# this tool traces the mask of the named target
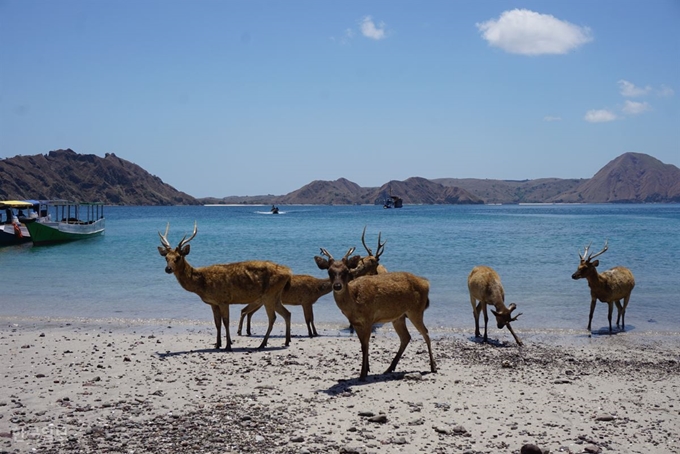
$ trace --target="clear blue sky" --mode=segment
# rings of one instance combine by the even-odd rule
[[[606,163],[625,152],[645,153],[680,167],[680,2],[676,0],[526,1],[304,1],[0,0],[0,158],[39,154],[63,147],[103,157],[108,151],[137,164],[169,184],[196,197],[237,195],[286,194],[314,180],[333,180],[343,177],[367,188],[413,176],[506,179],[589,178]]]

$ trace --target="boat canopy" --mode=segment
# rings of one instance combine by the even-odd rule
[[[29,208],[33,206],[34,204],[28,201],[23,201],[12,200],[8,201],[0,201],[0,208]]]

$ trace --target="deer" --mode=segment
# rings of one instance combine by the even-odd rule
[[[321,297],[331,292],[331,284],[329,279],[322,279],[307,275],[299,275],[293,274],[291,277],[290,286],[283,291],[282,298],[282,303],[285,305],[298,306],[302,307],[306,325],[308,330],[309,338],[319,336],[314,324],[313,304]],[[258,300],[244,307],[241,311],[237,334],[241,335],[244,318],[247,317],[246,332],[249,337],[251,334],[251,320],[252,316],[262,305]]]
[[[362,353],[362,362],[359,380],[365,381],[369,371],[369,343],[373,324],[391,322],[400,340],[399,350],[385,373],[393,373],[411,338],[406,323],[407,317],[420,333],[425,341],[428,349],[431,372],[436,372],[436,364],[433,355],[429,333],[423,321],[424,312],[429,306],[429,284],[428,280],[408,272],[395,272],[351,278],[351,270],[356,268],[361,260],[360,256],[349,257],[356,248],[350,248],[341,260],[335,260],[327,250],[321,248],[321,254],[328,258],[314,256],[315,262],[320,269],[327,270],[332,285],[334,298],[338,307],[354,328],[360,341]]]
[[[232,346],[229,327],[229,309],[231,304],[249,304],[257,301],[266,308],[269,321],[268,329],[258,349],[262,350],[266,346],[276,318],[276,312],[285,319],[286,329],[285,347],[290,345],[290,312],[282,306],[281,294],[290,284],[292,272],[288,267],[269,261],[260,261],[256,260],[213,265],[195,268],[190,265],[186,258],[190,251],[190,243],[197,235],[197,223],[195,222],[192,235],[187,240],[185,235],[176,248],[172,248],[168,240],[169,222],[164,235],[159,232],[162,246],[158,247],[159,254],[166,259],[165,273],[173,274],[184,289],[198,295],[202,301],[211,306],[217,333],[215,348],[221,349],[221,326],[223,322],[226,332],[226,350],[231,352]]]
[[[618,329],[620,321],[621,330],[625,330],[625,314],[635,282],[633,274],[627,267],[617,266],[598,274],[597,268],[600,260],[593,260],[608,250],[608,240],[606,240],[604,247],[600,252],[588,254],[590,245],[585,247],[583,255],[579,252],[580,264],[571,279],[577,280],[583,278],[587,279],[591,295],[591,303],[587,329],[590,330],[597,299],[608,304],[608,310],[609,332],[612,333],[612,318],[613,306],[615,302],[617,309],[617,317],[616,324]],[[623,298],[623,305],[620,304]]]
[[[516,341],[517,345],[522,346],[523,344],[511,327],[510,323],[517,320],[521,313],[513,317],[512,313],[516,308],[516,304],[512,303],[506,308],[504,291],[500,277],[496,271],[490,267],[486,266],[477,266],[473,268],[468,277],[468,288],[475,321],[475,337],[480,338],[479,320],[480,312],[484,313],[484,332],[483,341],[488,343],[487,332],[488,319],[487,306],[490,305],[494,306],[495,310],[490,310],[496,319],[498,330],[507,327]]]
[[[308,275],[292,275],[290,287],[284,290],[282,297],[283,305],[302,306],[309,337],[314,337],[318,336],[314,323],[313,304],[321,297],[331,292],[331,284],[329,279],[321,279]],[[368,255],[360,258],[357,267],[351,270],[351,279],[367,275],[387,273],[387,269],[378,262],[384,250],[386,242],[381,242],[381,232],[378,237],[378,245],[375,256],[371,249],[366,245],[365,238],[366,226],[362,233],[362,243]],[[253,315],[261,306],[257,301],[244,307],[241,311],[237,334],[242,335],[243,319],[247,317],[246,328],[247,335],[251,336],[251,320]],[[349,330],[353,334],[353,328],[350,324]]]

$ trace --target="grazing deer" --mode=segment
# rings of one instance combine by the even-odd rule
[[[172,248],[167,238],[169,227],[169,222],[164,235],[159,232],[162,247],[158,247],[159,252],[166,260],[166,273],[175,275],[179,283],[185,290],[195,293],[212,308],[217,334],[215,348],[221,348],[221,326],[223,322],[226,332],[226,350],[231,350],[232,344],[229,327],[229,308],[231,304],[247,304],[258,301],[265,306],[269,320],[268,329],[261,344],[257,349],[263,349],[266,345],[272,329],[277,312],[284,317],[286,325],[286,346],[290,345],[290,312],[281,304],[281,295],[285,288],[290,285],[291,273],[290,268],[268,261],[248,261],[194,268],[189,264],[186,258],[190,251],[189,242],[197,235],[197,224],[195,223],[193,233],[188,240],[185,235],[176,248]]]
[[[436,365],[433,355],[428,331],[423,322],[423,315],[429,304],[429,284],[426,279],[406,272],[387,273],[351,279],[351,270],[355,269],[362,257],[357,256],[347,259],[355,249],[351,247],[341,260],[335,260],[323,247],[320,252],[328,258],[314,256],[319,269],[327,270],[332,284],[334,297],[336,304],[354,328],[361,343],[362,361],[360,380],[365,380],[369,371],[369,342],[373,324],[391,322],[400,339],[399,350],[385,373],[393,372],[411,338],[406,325],[407,317],[421,334],[426,342],[429,354],[431,371],[436,373]]]
[[[318,336],[314,323],[313,304],[321,297],[331,292],[331,282],[327,279],[320,279],[307,275],[292,275],[291,286],[283,291],[282,300],[284,305],[302,306],[309,337]],[[360,258],[357,267],[351,270],[351,279],[367,275],[372,275],[386,273],[387,269],[378,262],[384,250],[386,242],[381,242],[381,236],[379,232],[378,243],[375,256],[365,242],[365,236],[366,226],[362,234],[362,242],[369,255]],[[255,302],[244,307],[241,311],[237,334],[242,335],[243,319],[247,317],[246,328],[247,335],[251,336],[251,320],[254,313],[261,307],[261,303]],[[353,328],[350,324],[349,331],[353,333]]]
[[[592,260],[608,250],[608,241],[606,241],[603,250],[597,253],[588,255],[590,244],[585,248],[583,256],[579,253],[580,262],[576,271],[571,277],[575,280],[586,277],[591,293],[591,304],[587,330],[591,330],[591,324],[597,299],[608,304],[608,311],[609,331],[612,332],[612,318],[613,304],[616,303],[617,309],[617,317],[616,324],[618,328],[621,320],[621,329],[625,331],[625,313],[635,282],[633,274],[628,268],[620,266],[598,273],[596,268],[599,264],[599,260]],[[622,307],[620,299],[624,300]]]
[[[479,319],[480,312],[484,313],[484,334],[483,338],[484,342],[488,342],[487,335],[488,316],[487,309],[488,304],[494,306],[495,310],[490,310],[496,318],[498,329],[502,329],[506,325],[519,346],[523,345],[521,341],[515,333],[510,324],[510,322],[517,320],[521,313],[512,318],[512,312],[517,308],[514,303],[506,307],[504,301],[504,290],[499,276],[496,271],[489,267],[485,266],[476,266],[472,270],[468,277],[468,286],[473,313],[475,321],[475,336],[480,338]]]
[[[304,316],[308,331],[309,337],[319,336],[314,324],[313,304],[322,296],[332,292],[331,284],[329,279],[321,279],[308,275],[294,275],[291,276],[290,286],[283,291],[282,298],[283,305],[302,306]],[[246,332],[249,337],[251,334],[251,319],[253,314],[263,305],[258,301],[250,304],[242,309],[238,327],[237,335],[241,335],[244,318],[247,317]]]

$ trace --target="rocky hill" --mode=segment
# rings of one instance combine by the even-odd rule
[[[674,165],[666,164],[651,156],[639,153],[625,153],[608,163],[589,180],[585,181],[572,190],[548,199],[553,202],[622,203],[657,203],[680,202],[680,169]]]
[[[66,199],[84,201],[101,201],[109,204],[132,205],[189,205],[211,203],[244,204],[382,204],[391,194],[401,197],[406,204],[553,203],[657,203],[680,202],[680,169],[674,165],[666,164],[646,154],[626,153],[611,161],[590,179],[561,179],[551,178],[521,181],[445,178],[433,180],[415,177],[402,181],[391,180],[380,187],[363,187],[344,178],[333,181],[313,181],[297,190],[285,195],[239,196],[197,199],[172,187],[135,164],[108,153],[103,158],[93,155],[82,155],[69,149],[52,151],[46,155],[20,156],[0,160],[0,199]]]
[[[433,180],[443,185],[463,188],[483,200],[486,204],[544,203],[568,191],[572,191],[588,179],[565,179],[549,178],[517,181],[513,180],[471,179],[442,178]]]
[[[107,153],[104,158],[89,154],[79,154],[70,149],[51,151],[46,155],[18,156],[0,160],[0,199],[62,199],[78,201],[98,201],[113,205],[194,205],[199,203],[195,198],[172,187],[135,164],[119,158],[114,153]]]

